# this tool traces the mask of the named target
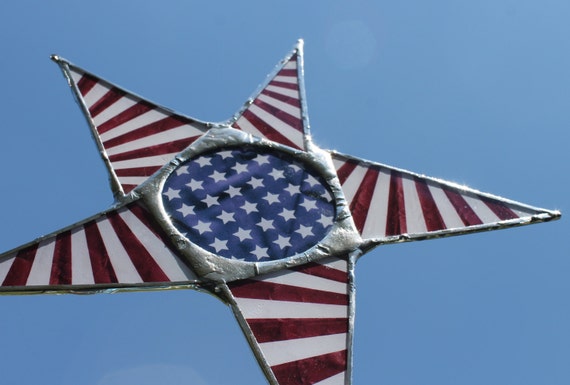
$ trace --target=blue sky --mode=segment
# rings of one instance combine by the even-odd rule
[[[94,3],[67,1],[13,1],[0,3],[1,64],[0,81],[1,204],[0,247],[4,251],[108,208],[113,203],[105,171],[85,121],[50,54],[55,53],[107,79],[163,105],[203,120],[221,121],[231,117],[299,38],[305,38],[305,78],[312,135],[320,146],[456,182],[532,205],[569,212],[568,135],[570,96],[570,2],[563,0],[449,0],[266,2],[129,1],[117,2],[105,0]],[[354,384],[491,385],[567,384],[570,380],[569,227],[564,216],[561,221],[495,232],[430,241],[380,247],[362,258],[357,266],[357,305]],[[83,296],[0,296],[1,317],[0,381],[7,384],[116,385],[120,384],[207,385],[266,383],[229,309],[211,296],[191,291]]]

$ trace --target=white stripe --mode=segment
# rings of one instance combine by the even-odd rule
[[[158,110],[150,110],[132,119],[127,121],[100,135],[101,141],[104,142],[137,129],[165,118],[167,116],[162,112]]]
[[[107,218],[96,221],[105,247],[119,283],[139,283],[143,282],[138,272],[132,262],[128,254],[125,250],[114,229]]]
[[[252,104],[249,108],[249,110],[273,128],[291,141],[299,147],[303,149],[303,133],[292,127],[271,114],[262,109],[256,105]]]
[[[170,154],[156,155],[157,156],[144,157],[133,159],[121,161],[112,162],[113,167],[115,170],[124,169],[143,167],[162,166],[167,162],[173,159],[178,153],[168,153]]]
[[[110,89],[102,85],[98,82],[93,87],[84,97],[83,95],[84,101],[85,103],[89,110],[101,97],[103,97],[109,90]]]
[[[258,99],[274,107],[287,113],[293,117],[299,119],[301,118],[301,112],[299,108],[266,95],[260,93]]]
[[[96,126],[100,125],[115,117],[137,103],[139,101],[127,96],[123,96],[114,103],[106,108],[106,109],[96,116],[93,120]]]
[[[298,81],[296,76],[275,76],[273,80],[274,81],[282,82],[287,83],[294,84],[298,84]]]
[[[345,378],[346,372],[342,372],[314,384],[312,385],[345,385]]]
[[[337,270],[344,272],[347,272],[348,268],[347,263],[345,260],[332,257],[316,262],[324,266]]]
[[[72,230],[71,235],[72,270],[72,284],[94,284],[94,279],[88,247],[86,239],[86,235],[83,227],[81,226]]]
[[[352,172],[345,181],[342,186],[347,203],[350,205],[359,188],[368,169],[362,166],[358,165]]]
[[[273,366],[331,353],[341,351],[346,349],[346,333],[339,334],[311,337],[280,341],[261,343],[259,345],[269,365]]]
[[[386,227],[388,212],[388,204],[391,175],[391,171],[382,169],[379,173],[375,186],[374,186],[372,198],[366,219],[362,234],[362,238],[377,237],[383,237],[386,233]]]
[[[334,154],[330,154],[333,156],[331,156],[333,163],[334,166],[337,171],[345,164],[347,163],[347,160],[343,158],[343,159]]]
[[[486,224],[501,221],[484,202],[476,198],[474,198],[468,195],[462,195],[469,205],[477,215],[482,222]]]
[[[253,124],[248,121],[245,117],[241,116],[236,123],[243,131],[255,136],[262,138],[266,138],[266,136],[259,131]]]
[[[83,73],[80,73],[70,69],[72,79],[76,85],[81,79],[83,75]]]
[[[122,185],[132,185],[137,186],[144,182],[144,181],[149,178],[145,176],[137,177],[139,176],[136,176],[132,177],[118,177],[119,183]]]
[[[533,215],[537,213],[537,212],[532,210],[520,207],[517,206],[517,209],[514,208],[509,206],[509,207],[519,218],[524,217],[528,217]]]
[[[53,261],[56,237],[54,237],[47,240],[41,241],[38,246],[30,272],[26,284],[27,286],[36,285],[47,285],[49,284]]]
[[[171,281],[188,281],[197,279],[193,272],[179,260],[177,256],[167,247],[161,239],[157,238],[155,234],[150,230],[129,210],[125,210],[119,213],[122,218],[136,237],[143,245],[162,270]]]
[[[203,132],[195,127],[188,125],[183,125],[152,135],[143,137],[139,139],[131,141],[130,142],[107,149],[107,155],[113,155],[144,148],[165,143],[167,143],[181,139],[186,139],[193,136],[201,135]]]
[[[348,314],[346,305],[335,305],[284,301],[252,299],[246,298],[235,298],[238,305],[243,314],[246,319],[267,318],[347,318]]]
[[[17,254],[17,252],[16,252],[4,257],[6,258],[0,262],[0,286],[5,279],[12,265],[13,264]]]
[[[346,283],[343,283],[295,271],[287,270],[269,274],[259,278],[252,278],[259,281],[260,281],[292,286],[315,290],[325,291],[342,294],[347,294],[347,287]]]
[[[447,196],[442,188],[436,187],[430,184],[428,184],[429,189],[431,193],[439,211],[447,229],[458,228],[466,227],[457,212],[454,206],[452,205]]]
[[[283,67],[283,69],[297,69],[297,61],[295,60],[289,60]]]
[[[268,85],[265,89],[280,94],[296,99],[300,99],[299,97],[299,93],[297,90],[293,90],[285,88],[272,85]]]
[[[423,212],[419,199],[414,179],[403,175],[402,180],[404,199],[406,223],[406,228],[408,233],[423,233],[427,232],[427,229]]]

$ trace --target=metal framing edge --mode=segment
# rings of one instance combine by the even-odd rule
[[[268,73],[263,81],[259,85],[252,94],[248,97],[246,101],[233,116],[229,119],[220,124],[222,125],[230,126],[234,123],[241,117],[243,113],[253,102],[273,79],[278,72],[282,69],[295,53],[302,53],[302,39],[299,40],[288,54],[280,60],[276,66]]]
[[[496,195],[488,193],[454,182],[444,180],[440,178],[432,177],[422,174],[376,162],[371,161],[353,156],[342,153],[335,150],[325,150],[332,155],[337,155],[345,158],[349,160],[355,161],[368,166],[385,168],[394,171],[400,172],[412,176],[421,178],[431,182],[440,184],[461,190],[461,191],[477,195],[484,198],[494,199],[506,204],[516,205],[534,211],[541,211],[549,216],[553,220],[561,218],[561,212],[557,210],[550,210],[526,204]],[[543,222],[548,219],[540,218]]]
[[[97,219],[105,215],[110,212],[121,209],[129,204],[135,202],[140,198],[136,198],[132,198],[124,202],[119,203],[107,209],[90,216],[67,226],[36,238],[35,239],[17,247],[1,253],[0,256],[0,261],[5,258],[15,253],[32,245],[55,236],[63,232],[74,229],[75,227],[80,226],[86,223]]]
[[[279,383],[261,350],[258,343],[255,338],[252,331],[247,322],[227,284],[224,283],[217,286],[217,288],[223,295],[223,300],[228,303],[244,335],[248,342],[257,361],[270,385],[279,385]]]
[[[69,65],[73,66],[72,64],[56,55],[52,55],[51,59],[58,64],[64,75],[71,89],[77,104],[79,105],[90,128],[92,137],[96,144],[100,155],[104,163],[109,175],[109,182],[115,201],[120,201],[125,195],[124,191],[113,168],[97,131],[96,126],[83,99],[76,83],[72,77]],[[80,70],[88,74],[88,72]]]
[[[347,260],[348,266],[348,295],[349,299],[348,316],[347,350],[347,367],[345,379],[345,385],[352,385],[353,358],[353,345],[355,321],[356,303],[355,264],[360,256],[364,253],[360,248],[348,254]]]

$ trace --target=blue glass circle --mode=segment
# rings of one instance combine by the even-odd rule
[[[217,255],[225,258],[256,262],[282,259],[306,251],[325,237],[332,227],[335,217],[334,197],[324,179],[316,172],[284,152],[249,146],[225,149],[200,155],[183,163],[166,179],[162,193],[163,205],[174,226],[193,243]]]

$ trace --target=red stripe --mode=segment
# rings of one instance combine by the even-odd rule
[[[148,251],[136,236],[132,232],[126,223],[119,215],[116,211],[112,213],[108,214],[108,218],[116,233],[129,256],[134,266],[144,282],[169,282],[169,279]]]
[[[264,300],[274,300],[294,302],[315,303],[325,304],[344,305],[348,305],[348,295],[330,292],[274,283],[270,282],[249,280],[242,280],[230,284],[231,290],[235,297],[242,298],[248,298]]]
[[[242,116],[245,118],[258,130],[268,139],[294,148],[300,148],[286,137],[252,113],[250,110],[245,110]],[[233,123],[235,128],[241,129],[237,123]]]
[[[343,283],[348,283],[348,273],[343,271],[332,268],[315,262],[312,262],[298,267],[290,268],[292,270],[304,273],[309,275],[316,276],[327,279],[332,280]]]
[[[123,111],[112,118],[103,123],[97,127],[99,134],[102,134],[116,127],[141,115],[153,109],[157,106],[145,101],[139,101],[139,102]]]
[[[249,319],[247,321],[258,343],[286,340],[311,337],[344,333],[348,332],[348,318],[308,318],[300,319],[288,318],[286,319]]]
[[[441,230],[446,228],[445,224],[435,201],[427,183],[416,177],[414,179],[416,188],[421,206],[426,226],[428,231],[434,231]]]
[[[283,69],[279,71],[276,76],[285,76],[298,77],[298,73],[297,69]]]
[[[284,88],[296,91],[300,90],[297,83],[288,83],[272,80],[268,85],[277,87]]]
[[[56,236],[50,280],[50,285],[63,285],[72,283],[71,238],[71,231],[67,231],[62,233],[61,233]]]
[[[91,75],[83,73],[81,79],[77,82],[77,86],[81,94],[84,96],[97,84],[98,80],[98,79]]]
[[[32,267],[38,246],[37,243],[18,252],[1,286],[24,286],[26,283]]]
[[[183,150],[201,136],[199,136],[185,138],[170,142],[142,148],[129,151],[109,156],[110,161],[113,162],[137,159],[146,157],[177,153]]]
[[[172,251],[173,247],[169,246],[171,245],[170,237],[166,235],[166,234],[159,225],[156,224],[153,218],[144,207],[142,207],[140,203],[134,203],[127,206],[128,209],[157,237]],[[180,263],[181,259],[177,259],[181,265],[184,263]]]
[[[132,190],[138,186],[139,185],[123,184],[121,185],[125,194],[129,193]]]
[[[105,246],[98,228],[95,221],[92,221],[84,225],[88,249],[95,283],[117,283],[118,281]]]
[[[447,189],[446,188],[442,188],[451,203],[454,207],[456,211],[463,223],[467,226],[478,225],[483,223],[481,220],[465,200],[458,192]]]
[[[350,160],[346,160],[346,164],[345,162],[337,171],[337,174],[340,182],[342,186],[346,181],[355,168],[357,167],[358,163],[354,161]]]
[[[120,177],[135,176],[143,176],[147,177],[151,175],[162,167],[163,166],[149,166],[147,167],[130,168],[124,169],[117,169],[115,170],[115,174]]]
[[[391,175],[388,202],[388,208],[386,228],[386,236],[403,234],[407,232],[406,217],[404,198],[404,194],[402,182],[402,176],[400,172],[396,171],[392,171]]]
[[[295,107],[300,108],[301,108],[301,104],[299,99],[298,98],[294,98],[286,95],[281,94],[265,89],[260,93],[267,96],[268,96]]]
[[[261,108],[268,113],[290,126],[303,133],[303,126],[300,117],[295,117],[280,109],[258,99],[254,101],[254,104]]]
[[[345,371],[347,366],[347,350],[337,352],[308,358],[271,367],[274,374],[280,385],[311,385]]]
[[[178,127],[191,123],[190,121],[176,116],[168,116],[164,118],[124,134],[104,142],[103,141],[104,147],[108,149],[116,146],[134,141],[143,138]]]
[[[362,232],[367,218],[370,205],[379,173],[378,169],[370,168],[366,173],[360,185],[357,190],[355,195],[350,204],[350,208],[356,227],[361,234]]]
[[[89,111],[93,119],[102,112],[106,110],[109,106],[113,105],[116,101],[122,98],[126,93],[123,91],[116,88],[112,88],[103,96],[91,106],[89,106]]]
[[[300,97],[299,88],[299,84],[297,78],[295,77],[285,77],[284,75],[284,77],[278,80],[274,79],[267,85],[270,85],[285,88],[290,89],[294,91],[297,91],[296,95],[299,99]],[[291,80],[295,81],[292,83],[289,81]],[[277,90],[278,93],[282,90]]]
[[[479,197],[501,220],[517,219],[519,216],[509,208],[506,204],[484,197]]]

